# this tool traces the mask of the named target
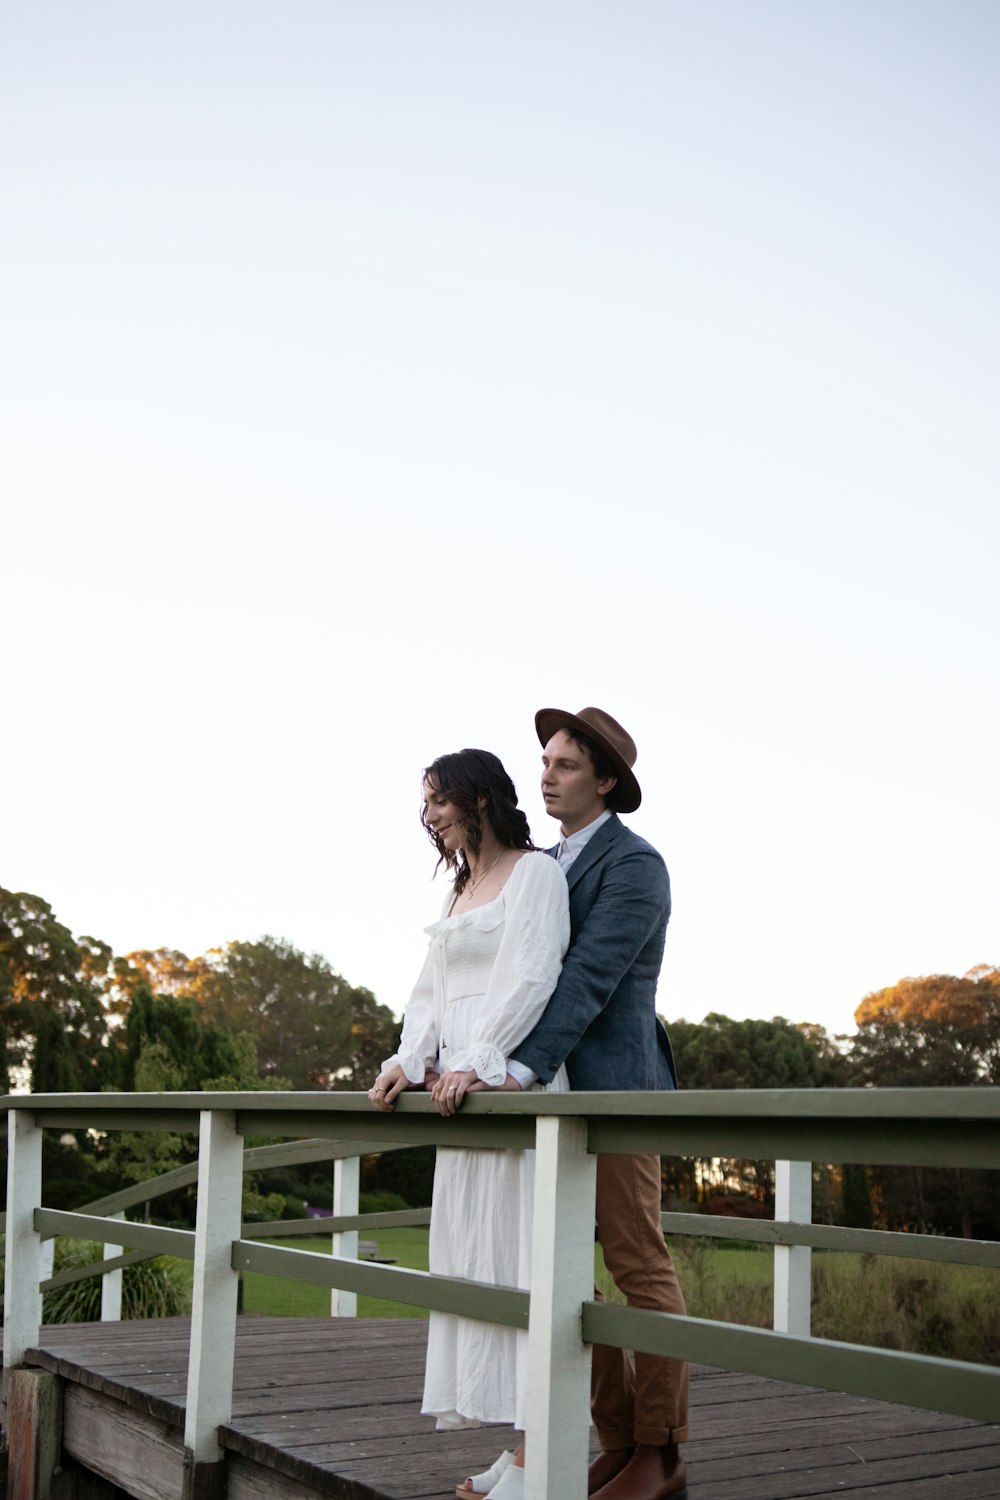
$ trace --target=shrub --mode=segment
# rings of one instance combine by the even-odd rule
[[[375,1161],[372,1176],[366,1184],[374,1191],[384,1191],[401,1195],[408,1207],[425,1207],[430,1205],[434,1170],[435,1149],[432,1145],[384,1152]]]
[[[359,1194],[359,1210],[361,1214],[404,1211],[410,1206],[400,1194],[386,1191],[372,1191]]]
[[[191,1300],[184,1268],[169,1258],[159,1257],[126,1267],[123,1274],[122,1319],[129,1319],[177,1316],[191,1312]],[[62,1323],[98,1321],[101,1315],[101,1277],[94,1276],[45,1292],[43,1300],[43,1322]],[[86,1266],[100,1261],[103,1255],[103,1246],[83,1241],[56,1239],[54,1272]]]

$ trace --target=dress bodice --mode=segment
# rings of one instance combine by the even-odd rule
[[[426,929],[430,941],[424,967],[406,1009],[399,1051],[389,1062],[399,1062],[412,1083],[422,1082],[426,1068],[474,1070],[484,1082],[498,1085],[505,1079],[507,1055],[535,1024],[555,986],[569,939],[568,898],[565,877],[554,860],[541,853],[526,853],[515,865],[497,898],[484,906],[448,916],[446,912]]]

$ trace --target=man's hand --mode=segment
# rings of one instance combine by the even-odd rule
[[[467,1092],[494,1091],[507,1091],[518,1092],[522,1091],[521,1086],[510,1073],[506,1073],[503,1084],[497,1085],[491,1085],[478,1080],[467,1088]]]
[[[368,1094],[370,1102],[382,1112],[393,1112],[394,1102],[399,1093],[412,1086],[400,1064],[395,1064],[387,1072],[379,1074]]]
[[[465,1095],[478,1079],[474,1070],[464,1071],[456,1071],[448,1070],[438,1078],[431,1091],[432,1097],[437,1104],[440,1112],[444,1116],[453,1115],[460,1106]]]

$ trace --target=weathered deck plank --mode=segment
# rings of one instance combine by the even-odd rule
[[[230,1458],[232,1500],[313,1500],[321,1495],[347,1500],[422,1500],[450,1496],[462,1475],[485,1467],[513,1437],[508,1427],[438,1434],[419,1408],[427,1324],[417,1321],[241,1318],[238,1327],[232,1420],[222,1434]],[[701,1500],[861,1500],[939,1500],[948,1493],[966,1500],[1000,1500],[1000,1427],[752,1377],[697,1367],[692,1377],[693,1439],[686,1451],[692,1491]],[[77,1441],[85,1446],[81,1423],[87,1410],[106,1417],[115,1402],[124,1405],[122,1440],[142,1444],[142,1422],[149,1422],[150,1442],[162,1456],[161,1483],[176,1465],[174,1445],[182,1428],[188,1344],[187,1320],[170,1319],[117,1325],[95,1324],[47,1328],[30,1361],[59,1374],[82,1390],[75,1412]]]

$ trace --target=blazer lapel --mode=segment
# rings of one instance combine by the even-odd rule
[[[570,866],[567,876],[568,887],[572,891],[579,880],[605,853],[624,829],[616,814],[612,815],[587,842],[584,848]]]

